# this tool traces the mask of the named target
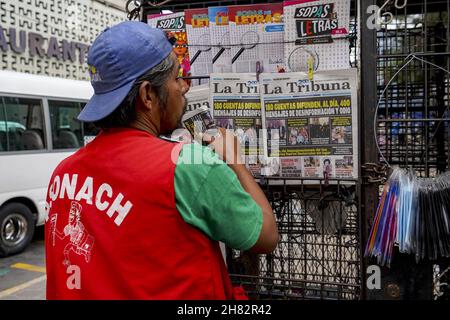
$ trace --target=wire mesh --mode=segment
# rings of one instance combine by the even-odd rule
[[[395,15],[392,22],[383,26],[377,33],[377,88],[380,101],[377,126],[377,134],[380,151],[391,165],[414,168],[421,177],[432,177],[439,173],[448,171],[450,166],[450,112],[449,108],[450,80],[449,72],[450,64],[450,19],[449,14],[450,0],[419,1],[409,0],[404,9],[398,9],[392,4],[386,8]],[[450,294],[448,286],[442,285],[435,293],[435,298],[448,299]],[[448,268],[449,260],[439,261],[435,267],[442,272]],[[394,78],[398,70],[409,60],[410,54],[414,54],[420,59],[414,59]],[[439,270],[435,275],[435,279],[440,279]],[[391,81],[389,88],[385,86]],[[385,1],[379,1],[381,6]]]
[[[349,185],[342,180],[336,181],[337,184],[327,184],[322,180],[318,180],[319,185],[312,186],[300,183],[294,186],[286,184],[285,180],[282,186],[276,186],[266,185],[266,192],[276,215],[280,236],[280,240],[276,249],[272,254],[259,256],[257,276],[253,275],[237,274],[239,270],[246,269],[240,252],[232,250],[229,262],[231,266],[232,280],[236,283],[242,284],[250,295],[262,299],[360,299],[361,280],[358,206],[356,199],[356,185],[354,181],[348,181]]]
[[[391,23],[384,26],[377,33],[378,56],[377,61],[377,83],[380,101],[377,131],[380,150],[390,164],[412,167],[422,176],[429,177],[448,170],[449,164],[450,128],[448,96],[450,92],[449,75],[443,70],[419,60],[413,60],[393,79],[395,74],[408,58],[411,53],[428,62],[432,63],[449,71],[449,63],[450,53],[448,40],[449,30],[448,0],[440,1],[410,1],[404,9],[398,10],[394,7],[388,8],[394,12],[394,18]],[[387,83],[392,80],[391,84],[386,88]],[[384,90],[384,95],[380,96]]]

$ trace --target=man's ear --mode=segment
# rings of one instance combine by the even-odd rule
[[[156,97],[152,88],[149,82],[145,81],[140,85],[139,90],[139,97],[142,104],[142,107],[146,109],[151,110],[156,101],[155,99]]]

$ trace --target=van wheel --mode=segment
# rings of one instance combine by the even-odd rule
[[[35,227],[35,220],[33,215],[28,207],[20,203],[10,203],[0,208],[0,257],[4,257],[13,254],[19,253],[25,249],[33,238]]]

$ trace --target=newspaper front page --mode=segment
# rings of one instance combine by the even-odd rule
[[[284,48],[283,44],[284,34],[283,11],[283,4],[281,3],[232,6],[229,7],[229,16],[230,20],[229,25],[230,33],[232,64],[233,72],[243,73],[254,72],[280,72],[285,70],[284,63]]]
[[[346,69],[350,67],[349,62],[350,58],[348,37],[350,25],[350,0],[297,0],[293,1],[284,1],[285,39],[285,60],[287,67],[287,71],[296,72],[307,72],[310,68],[316,71],[325,70]]]
[[[286,177],[327,178],[358,178],[358,136],[357,75],[356,68],[347,70],[323,71],[315,74],[314,80],[310,81],[306,73],[264,74],[260,75],[260,87],[262,107],[263,126],[266,130],[266,135],[264,141],[264,150],[268,167],[263,171],[266,175]]]
[[[218,127],[233,130],[237,136],[242,148],[242,155],[245,156],[245,163],[255,177],[259,177],[261,170],[260,158],[263,154],[262,145],[260,139],[262,130],[261,109],[261,104],[258,81],[255,74],[231,74],[211,74],[210,83],[211,105],[215,122]]]

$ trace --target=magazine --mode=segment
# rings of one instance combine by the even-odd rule
[[[230,39],[229,24],[228,7],[208,7],[209,23],[210,37],[212,48],[212,56],[213,72],[218,73],[223,73],[232,72],[231,61]]]
[[[208,8],[203,8],[201,9],[191,9],[185,10],[187,39],[189,46],[190,58],[191,74],[194,76],[202,76],[209,75],[212,71],[212,50],[209,26]],[[192,80],[192,86],[204,84],[209,82],[208,79]]]
[[[285,60],[287,71],[296,72],[301,72],[342,69],[348,69],[350,58],[348,37],[350,24],[350,0],[337,0],[333,1],[325,0],[296,0],[292,1],[284,1],[285,39]]]
[[[272,4],[238,5],[229,7],[229,24],[231,47],[232,64],[233,72],[245,73],[252,72],[281,72],[285,70],[284,63],[284,49],[283,42],[284,36],[283,7],[283,3],[274,3]]]
[[[184,11],[179,13],[167,14],[152,14],[147,16],[147,23],[151,26],[162,30],[167,33],[168,38],[173,38],[174,42],[174,51],[178,59],[180,66],[179,76],[188,76],[191,74],[190,67],[190,62],[187,39],[186,31],[185,16]]]

